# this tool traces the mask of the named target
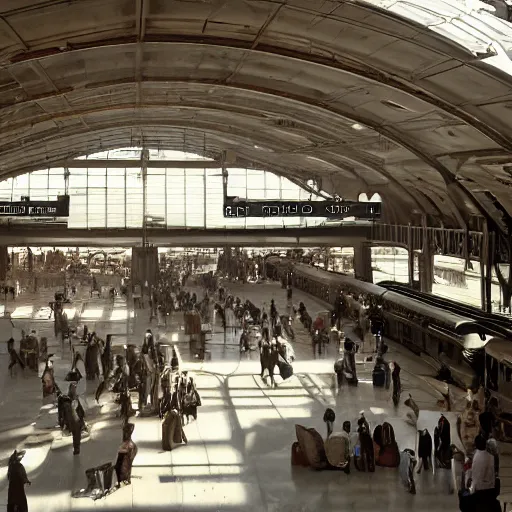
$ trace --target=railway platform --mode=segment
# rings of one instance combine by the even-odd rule
[[[6,510],[7,493],[5,469],[8,455],[15,447],[27,449],[26,465],[32,485],[27,491],[30,512],[46,512],[50,499],[53,512],[83,512],[95,510],[157,512],[167,510],[186,512],[205,510],[275,512],[296,511],[404,511],[423,512],[435,510],[458,510],[456,494],[450,494],[446,475],[425,472],[416,476],[417,496],[408,494],[400,482],[397,470],[378,468],[374,474],[352,471],[350,475],[329,471],[318,472],[290,466],[290,448],[295,439],[295,424],[314,427],[325,437],[325,426],[322,419],[326,407],[334,408],[337,416],[335,425],[338,430],[344,420],[351,420],[353,430],[360,411],[364,410],[371,427],[386,420],[393,425],[399,447],[416,449],[416,429],[404,421],[408,410],[403,404],[394,408],[389,391],[373,388],[371,381],[372,363],[358,362],[359,387],[342,387],[338,392],[332,387],[332,372],[337,350],[329,345],[321,357],[314,357],[309,336],[296,321],[294,376],[284,382],[277,376],[277,389],[269,388],[259,377],[259,357],[257,352],[240,353],[237,339],[225,339],[220,325],[216,324],[211,342],[207,346],[212,359],[202,362],[196,361],[183,338],[182,319],[177,314],[160,333],[171,341],[177,337],[185,367],[194,373],[202,400],[197,419],[184,427],[189,443],[168,453],[161,450],[161,427],[158,418],[135,418],[134,439],[139,449],[133,468],[132,484],[99,501],[71,498],[71,493],[85,487],[85,470],[115,459],[121,436],[120,420],[113,415],[111,403],[99,410],[94,409],[93,386],[87,386],[86,397],[91,407],[88,419],[91,426],[90,436],[83,440],[81,454],[73,458],[70,440],[51,433],[51,410],[41,408],[40,382],[36,375],[2,380],[3,408],[0,425],[0,511]],[[83,303],[78,320],[103,335],[114,332],[138,342],[149,325],[149,309],[135,310],[120,297],[114,301],[94,298]],[[420,376],[433,374],[433,370],[414,355],[390,342],[389,359],[398,361],[402,368],[403,400],[411,393],[421,410],[420,423],[431,430],[439,417],[436,394]],[[230,293],[252,300],[258,307],[274,298],[278,309],[284,312],[285,292],[277,283],[229,285]],[[49,340],[56,352],[56,380],[62,380],[70,365],[69,349]],[[325,303],[294,289],[294,304],[303,301],[312,314],[325,309]],[[27,327],[39,321],[32,318],[22,320]],[[23,408],[17,407],[18,399],[24,396]],[[159,331],[153,319],[152,332]]]

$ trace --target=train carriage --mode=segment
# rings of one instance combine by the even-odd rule
[[[505,339],[496,337],[489,340],[485,347],[485,386],[490,395],[497,400],[497,406],[495,410],[498,414],[499,434],[500,440],[510,442],[512,441],[512,341]]]
[[[417,354],[421,354],[435,369],[440,369],[443,365],[449,368],[455,381],[462,387],[471,387],[478,384],[479,375],[483,374],[484,347],[486,339],[486,328],[474,320],[442,309],[371,283],[360,281],[351,276],[327,271],[283,258],[271,257],[270,261],[273,266],[273,272],[290,272],[294,286],[332,305],[341,292],[346,296],[350,316],[358,318],[360,309],[366,306],[370,299],[382,306],[386,324],[385,335],[389,338],[402,344]]]

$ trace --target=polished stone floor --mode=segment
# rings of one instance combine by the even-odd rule
[[[8,456],[15,447],[26,449],[25,465],[32,483],[27,492],[30,512],[90,511],[99,509],[111,511],[269,511],[273,512],[354,511],[454,511],[458,509],[455,495],[449,493],[450,474],[424,472],[417,477],[417,496],[405,493],[396,470],[379,468],[374,474],[358,473],[318,472],[290,466],[290,447],[295,438],[294,424],[316,427],[324,437],[323,412],[327,406],[335,408],[337,430],[345,419],[354,423],[362,409],[373,426],[387,420],[393,425],[400,448],[415,448],[417,430],[404,422],[407,407],[394,408],[388,391],[374,388],[371,383],[371,363],[358,362],[360,385],[356,388],[343,388],[337,393],[332,386],[332,368],[336,356],[334,347],[329,347],[326,354],[313,358],[310,340],[301,326],[297,325],[295,376],[284,382],[277,376],[278,388],[270,389],[259,379],[258,353],[240,354],[236,340],[225,339],[219,325],[210,345],[211,361],[197,362],[189,351],[178,315],[165,329],[158,330],[154,321],[152,328],[161,335],[179,343],[185,366],[195,373],[202,400],[198,420],[185,426],[189,443],[170,452],[161,451],[161,422],[156,418],[135,418],[134,439],[140,449],[134,463],[132,484],[99,501],[71,498],[71,492],[85,486],[85,469],[115,460],[121,437],[120,419],[116,419],[112,405],[107,403],[100,410],[93,402],[94,383],[84,393],[91,433],[83,442],[80,456],[72,456],[71,438],[63,437],[55,428],[56,412],[52,405],[42,405],[40,379],[34,374],[19,375],[11,379],[4,370],[1,377],[0,454],[0,511],[7,510],[6,464]],[[101,335],[114,331],[126,339],[139,340],[149,324],[149,310],[135,311],[122,300],[90,299],[84,290],[74,305],[77,322],[86,323]],[[403,370],[403,398],[411,393],[422,410],[418,427],[432,429],[438,418],[437,397],[420,376],[432,374],[432,370],[409,352],[391,344],[389,359],[398,361]],[[35,297],[26,295],[6,304],[17,326],[51,336],[52,322],[37,316],[52,295],[48,293]],[[268,303],[272,297],[284,313],[285,293],[276,283],[243,285],[228,284],[232,292],[257,304]],[[56,374],[61,385],[70,365],[69,349],[62,348],[54,342]],[[324,310],[325,305],[295,290],[294,302],[304,301],[311,313]],[[3,355],[0,364],[7,369],[7,360]]]

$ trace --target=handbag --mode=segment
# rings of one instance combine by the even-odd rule
[[[65,378],[65,381],[70,382],[77,382],[81,380],[82,376],[79,370],[75,368],[75,369],[70,370],[67,374]]]
[[[184,407],[193,407],[197,406],[197,400],[195,394],[196,393],[191,392],[186,394],[185,395],[183,401]]]
[[[293,367],[280,356],[277,363],[280,373],[282,379],[285,380],[289,378],[293,375]]]

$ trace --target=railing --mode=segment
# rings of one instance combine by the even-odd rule
[[[407,248],[416,251],[422,250],[425,237],[430,246],[439,254],[457,257],[465,259],[467,257],[474,260],[480,260],[482,254],[484,237],[482,232],[472,231],[467,231],[460,229],[451,229],[403,225],[375,224],[372,230],[372,240],[381,244],[386,243]],[[501,251],[505,254],[507,251]],[[503,259],[500,255],[499,259]]]

